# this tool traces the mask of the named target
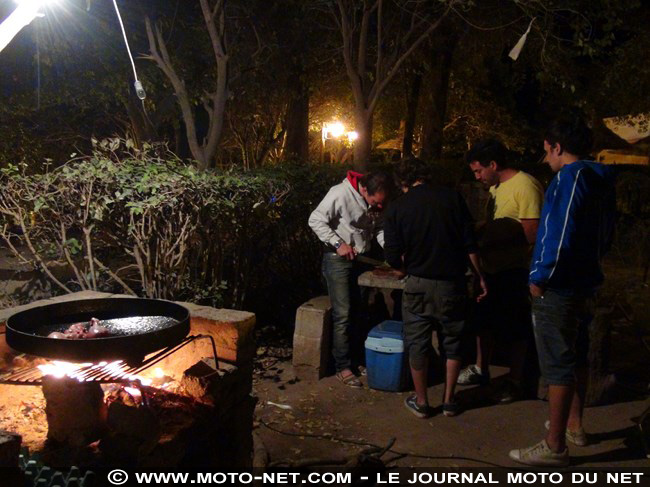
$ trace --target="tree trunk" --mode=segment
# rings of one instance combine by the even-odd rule
[[[407,111],[404,129],[404,132],[402,148],[402,157],[408,157],[413,155],[413,147],[414,131],[420,94],[420,90],[422,82],[422,73],[418,70],[411,79],[409,89],[407,96]]]
[[[373,118],[373,113],[363,108],[356,110],[355,119],[355,127],[358,137],[354,145],[354,170],[361,172],[367,171],[372,148]]]
[[[203,153],[205,160],[206,168],[215,166],[217,150],[222,136],[227,98],[228,74],[228,55],[217,56],[217,84],[216,91],[212,97],[212,104],[209,108],[212,110],[207,110],[210,116],[209,130]]]
[[[451,31],[449,27],[438,31],[432,40],[430,53],[431,64],[434,68],[429,71],[427,93],[424,99],[424,120],[421,147],[419,155],[421,159],[429,161],[440,157],[442,152],[444,122],[445,124],[449,80],[454,50],[459,37]]]
[[[225,0],[217,0],[213,4],[208,0],[199,0],[201,9],[212,46],[217,77],[215,90],[211,92],[205,92],[201,98],[203,109],[209,114],[209,122],[206,136],[199,139],[196,128],[195,112],[195,102],[187,91],[185,80],[174,67],[172,60],[167,48],[166,42],[159,25],[153,26],[149,17],[145,17],[145,26],[150,50],[150,54],[145,57],[154,61],[163,72],[173,87],[185,126],[189,149],[197,162],[199,169],[204,170],[215,164],[217,151],[223,130],[224,116],[228,92],[228,68],[229,58],[226,48],[226,31]]]
[[[143,142],[153,141],[158,137],[155,129],[147,119],[138,100],[137,102],[134,95],[129,94],[125,102],[126,111],[130,121],[133,135],[136,140],[134,140],[135,146],[140,148]]]
[[[294,72],[289,81],[289,88],[291,95],[286,115],[286,138],[283,152],[285,159],[295,159],[301,161],[306,161],[309,156],[309,93],[305,81],[304,71],[302,65],[296,64],[294,67]]]

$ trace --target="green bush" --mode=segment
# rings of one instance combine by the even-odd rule
[[[321,276],[322,245],[310,228],[307,223],[310,214],[333,185],[342,181],[345,176],[345,167],[328,164],[310,164],[294,162],[269,167],[259,170],[265,177],[286,181],[291,189],[278,205],[280,217],[263,240],[259,241],[260,251],[256,268],[258,272],[250,277],[254,282],[247,308],[254,309],[262,319],[292,323],[298,306],[307,300],[324,292]]]
[[[279,220],[278,207],[289,192],[289,184],[269,176],[228,172],[219,174],[199,172],[159,146],[136,150],[129,142],[113,139],[96,143],[92,156],[75,159],[46,174],[25,175],[18,166],[10,166],[2,171],[3,194],[0,198],[0,211],[4,218],[2,236],[7,244],[19,254],[39,267],[64,291],[84,289],[115,290],[151,297],[209,302],[215,304],[241,305],[248,289],[247,274],[256,245]],[[67,267],[69,278],[60,278],[54,268]]]
[[[288,320],[300,303],[321,291],[320,272],[321,246],[307,225],[308,215],[331,186],[343,179],[343,167],[290,163],[268,167],[255,172],[200,172],[160,146],[137,149],[128,141],[110,139],[95,143],[92,156],[75,157],[60,167],[42,174],[26,174],[23,167],[10,165],[0,171],[4,190],[0,196],[1,236],[16,255],[41,269],[62,291],[93,290],[128,293],[147,297],[191,301],[210,305],[252,309],[267,318]]]

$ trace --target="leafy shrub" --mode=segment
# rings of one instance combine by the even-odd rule
[[[0,235],[19,258],[41,269],[62,291],[93,290],[128,293],[148,297],[190,301],[212,305],[251,309],[264,319],[291,322],[297,305],[323,291],[320,277],[321,245],[307,225],[308,216],[332,185],[342,180],[345,170],[339,166],[293,162],[271,166],[252,172],[201,172],[181,161],[163,146],[146,146],[139,151],[128,141],[110,139],[94,143],[94,152],[88,157],[74,157],[64,165],[43,174],[26,174],[24,166],[11,165],[1,170],[0,179],[4,190],[0,196]]]
[[[183,163],[163,147],[146,146],[144,150],[136,150],[129,141],[112,139],[96,143],[92,156],[74,159],[46,174],[26,175],[20,167],[10,166],[2,170],[3,193],[0,197],[0,212],[4,218],[1,236],[20,258],[40,267],[62,290],[116,290],[150,297],[188,300],[242,306],[251,281],[247,278],[259,243],[264,240],[280,217],[278,208],[289,192],[289,184],[270,175],[227,172],[218,174],[201,172]],[[54,269],[63,265],[68,269],[68,278],[61,278]]]
[[[298,306],[307,300],[324,292],[321,276],[322,245],[310,228],[307,223],[310,214],[325,195],[332,185],[339,183],[345,176],[345,167],[328,164],[309,164],[298,162],[292,162],[260,169],[259,174],[272,179],[286,181],[291,189],[277,206],[280,217],[270,229],[269,233],[259,243],[260,253],[256,268],[258,272],[250,276],[254,283],[248,307],[255,310],[264,320],[276,320],[286,323],[292,323]]]

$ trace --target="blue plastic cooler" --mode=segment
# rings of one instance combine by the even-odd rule
[[[403,338],[403,322],[387,320],[374,327],[370,332],[365,342],[366,364],[368,385],[370,388],[387,391],[401,391],[406,387],[407,369]]]

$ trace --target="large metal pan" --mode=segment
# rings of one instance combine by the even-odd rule
[[[120,360],[135,362],[142,360],[144,356],[159,349],[179,343],[189,333],[189,311],[182,306],[171,302],[149,299],[123,298],[108,298],[71,301],[47,305],[22,311],[10,317],[6,324],[6,342],[13,349],[21,352],[52,359],[80,362],[94,362]],[[79,340],[47,338],[49,332],[60,331],[77,322],[87,322],[93,317],[98,319],[111,331],[111,336]]]

